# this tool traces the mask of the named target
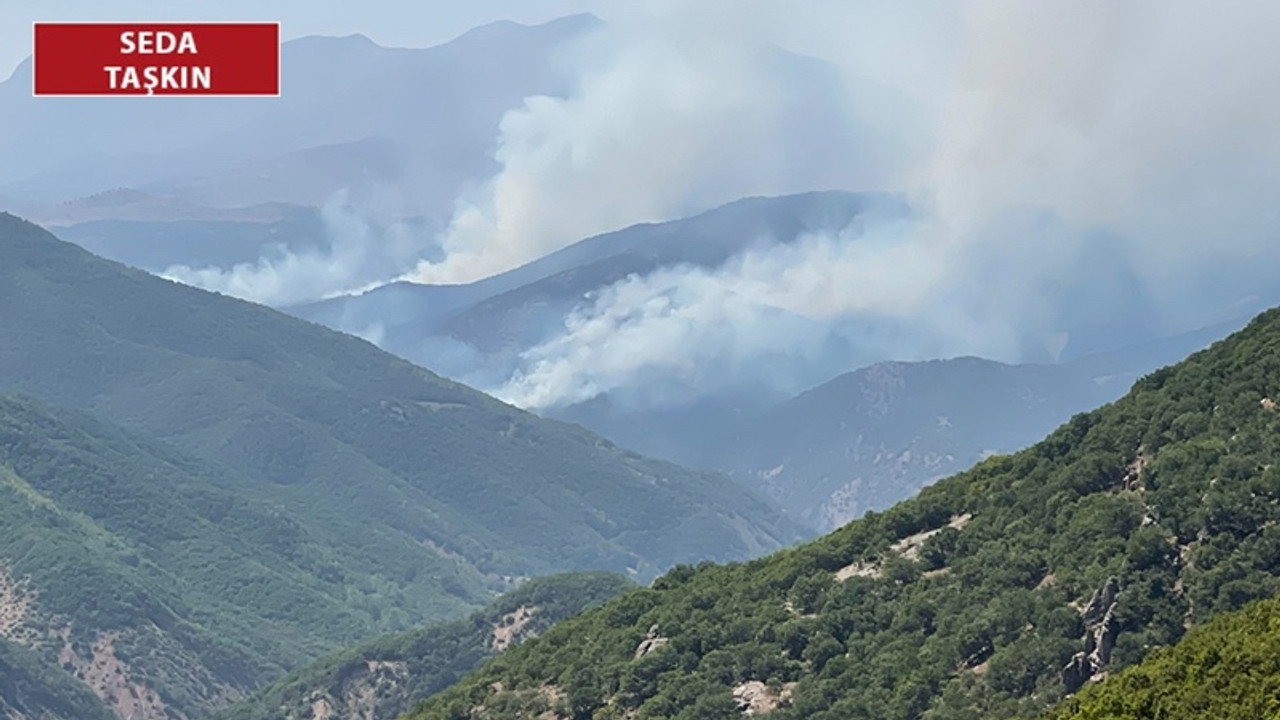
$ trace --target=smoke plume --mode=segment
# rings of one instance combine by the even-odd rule
[[[248,300],[278,307],[359,291],[382,283],[404,272],[425,256],[439,253],[431,232],[404,218],[392,189],[382,188],[373,193],[363,193],[356,200],[346,191],[335,194],[321,211],[327,242],[304,250],[292,250],[284,246],[273,248],[253,263],[240,263],[228,268],[214,266],[197,268],[181,265],[167,267],[161,276],[177,281]]]
[[[869,118],[862,118],[847,104],[840,76],[833,66],[793,54],[733,30],[740,23],[676,17],[658,21],[652,18],[624,18],[609,24],[567,52],[577,75],[574,91],[566,98],[532,97],[502,118],[495,157],[502,169],[471,195],[461,198],[441,243],[446,256],[439,262],[423,262],[407,279],[427,283],[466,283],[519,266],[585,237],[637,223],[671,219],[749,195],[781,194],[827,187],[853,187],[880,180],[892,155],[889,141]]]

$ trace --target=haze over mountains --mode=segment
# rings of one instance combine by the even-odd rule
[[[296,302],[392,279],[414,270],[420,262],[441,259],[442,233],[468,207],[479,208],[512,191],[501,176],[538,135],[557,131],[556,107],[586,102],[597,89],[590,67],[625,67],[633,58],[607,59],[611,28],[590,15],[579,15],[532,27],[504,21],[475,29],[446,44],[426,49],[381,48],[364,37],[305,38],[283,44],[281,62],[288,87],[280,99],[161,99],[144,109],[112,99],[74,99],[55,105],[30,96],[30,62],[0,86],[0,105],[6,117],[0,150],[10,160],[0,172],[0,194],[6,209],[47,221],[64,221],[60,202],[126,187],[157,197],[153,207],[174,201],[225,210],[276,202],[334,209],[319,254],[304,245],[287,247],[298,255],[258,254],[233,273],[234,264],[202,264],[200,255],[168,267],[135,253],[129,259],[204,286],[269,303]],[[758,144],[787,128],[805,128],[810,137],[751,163],[752,174],[684,189],[683,209],[702,209],[754,192],[842,185],[860,170],[814,157],[808,142],[817,137],[838,154],[872,152],[876,138],[856,133],[845,107],[825,90],[837,73],[821,63],[759,42],[733,50],[761,70],[758,81],[787,92],[773,97],[737,97],[720,112],[750,112],[758,119],[742,125],[743,136]],[[669,218],[666,203],[625,208],[617,224]],[[729,162],[743,141],[701,158],[709,162]],[[669,133],[705,122],[696,106]],[[581,237],[569,226],[563,236],[542,239],[563,246]],[[81,113],[96,118],[89,129],[69,126]],[[427,223],[413,232],[401,231],[406,218]],[[603,231],[615,226],[605,213],[593,224]],[[116,219],[139,219],[135,202]]]

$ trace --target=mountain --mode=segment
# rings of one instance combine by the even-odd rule
[[[123,188],[119,188],[53,203],[21,202],[0,198],[0,206],[12,205],[22,211],[16,213],[47,227],[63,227],[95,222],[116,220],[140,222],[191,221],[215,221],[268,223],[279,221],[304,208],[277,203],[265,203],[243,208],[217,208]]]
[[[469,618],[388,636],[331,655],[295,671],[246,700],[216,715],[221,720],[318,720],[335,717],[377,720],[396,717],[411,709],[416,702],[451,685],[489,657],[543,631],[551,625],[635,586],[622,576],[605,573],[578,573],[537,578],[506,594]]]
[[[1243,325],[1243,319],[1173,336],[1140,342],[1058,364],[1006,364],[969,357],[925,362],[889,362],[837,375],[792,398],[776,389],[745,381],[716,393],[697,387],[673,402],[635,402],[663,379],[657,376],[571,406],[540,409],[544,416],[582,425],[624,447],[689,466],[729,472],[745,486],[777,501],[796,518],[819,531],[831,530],[868,510],[880,510],[915,493],[928,482],[966,468],[993,452],[1012,452],[1039,439],[1071,415],[1117,398],[1134,379],[1218,340]],[[582,300],[628,277],[679,267],[715,268],[748,249],[791,243],[808,233],[836,232],[852,224],[906,217],[910,211],[897,196],[831,191],[743,199],[689,218],[630,227],[579,242],[519,268],[472,284],[439,286],[393,283],[361,294],[285,308],[293,314],[374,340],[383,348],[454,377],[465,378],[484,387],[499,387],[519,366],[518,355],[560,331]],[[847,353],[829,359],[832,368],[849,361]]]
[[[773,718],[929,720],[1031,716],[1089,683],[1142,661],[1155,648],[1174,644],[1192,627],[1280,590],[1280,384],[1280,309],[1256,317],[1245,329],[1178,364],[1144,376],[1122,400],[1073,418],[1035,446],[1017,453],[989,458],[971,470],[946,478],[883,513],[871,513],[808,545],[742,564],[681,566],[647,587],[577,616],[495,659],[460,684],[425,701],[409,719],[651,717],[726,719],[770,711]]]
[[[1226,614],[1193,631],[1174,647],[1158,650],[1140,664],[1086,690],[1049,715],[1045,720],[1140,720],[1148,718],[1177,718],[1181,720],[1247,720],[1276,717],[1280,695],[1280,598],[1255,602],[1241,611]]]
[[[149,219],[113,218],[83,221],[58,229],[59,236],[95,254],[159,274],[174,265],[187,264],[192,267],[231,267],[240,263],[253,263],[263,257],[281,256],[288,252],[322,251],[328,248],[327,235],[320,215],[312,209],[283,206],[259,206],[263,215],[241,219],[235,211],[218,212],[222,217],[202,218],[193,212],[193,218]]]
[[[647,579],[665,567],[706,557],[729,559],[759,554],[795,540],[801,532],[774,509],[718,474],[698,473],[621,450],[585,430],[537,418],[402,361],[365,342],[264,308],[163,280],[90,255],[15,217],[0,214],[0,392],[24,393],[55,405],[90,413],[207,464],[190,486],[218,486],[227,492],[193,505],[172,498],[173,504],[216,518],[244,506],[244,541],[258,528],[296,564],[280,571],[331,596],[324,601],[276,589],[231,557],[177,554],[183,562],[226,563],[235,580],[215,592],[264,608],[286,635],[292,618],[311,625],[288,643],[254,627],[248,615],[216,638],[234,646],[255,646],[264,666],[228,659],[246,688],[342,644],[456,615],[480,605],[521,577],[575,569],[609,569]],[[120,503],[137,542],[157,543],[162,521],[199,527],[195,520],[132,490],[93,501]],[[98,474],[80,475],[73,466],[58,481],[77,484],[67,492],[97,493]],[[158,482],[166,473],[138,471],[132,481]],[[173,615],[202,625],[207,621],[176,610]],[[222,684],[209,681],[210,691],[223,698]]]
[[[1246,318],[1055,365],[1003,363],[972,357],[916,362],[886,362],[844,374],[780,403],[760,403],[765,391],[707,398],[673,407],[632,408],[607,394],[577,405],[547,411],[544,415],[583,425],[624,447],[689,466],[726,471],[747,487],[774,500],[795,517],[821,532],[829,531],[871,510],[881,510],[916,493],[929,482],[965,469],[992,454],[1007,453],[1028,446],[1074,414],[1117,399],[1136,378],[1205,347],[1244,325]]]

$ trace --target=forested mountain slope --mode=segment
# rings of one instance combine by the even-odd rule
[[[42,661],[32,653],[8,641],[0,640],[0,718],[40,718],[44,720],[118,720],[99,699],[61,670]]]
[[[508,593],[468,618],[435,625],[385,637],[329,655],[292,673],[217,716],[221,720],[320,720],[326,717],[377,720],[395,717],[410,709],[418,701],[451,685],[487,658],[545,630],[549,626],[635,586],[623,576],[606,573],[577,573],[537,578]]]
[[[1139,665],[1080,693],[1046,716],[1045,720],[1145,720],[1153,717],[1186,720],[1273,720],[1280,716],[1280,599],[1267,599],[1222,616],[1191,632],[1177,646],[1156,651]]]
[[[1075,417],[1031,449],[994,458],[927,488],[916,498],[852,523],[815,542],[748,563],[677,568],[654,584],[559,625],[493,661],[452,689],[430,699],[408,717],[418,720],[533,717],[737,719],[746,708],[778,718],[951,720],[1031,716],[1098,677],[1141,661],[1152,649],[1177,642],[1193,625],[1274,593],[1280,581],[1280,311],[1268,311],[1231,337],[1179,364],[1145,376],[1118,402]]]
[[[0,396],[0,637],[32,650],[48,667],[43,677],[77,678],[126,718],[193,717],[245,694],[265,680],[332,647],[365,638],[382,611],[410,617],[374,593],[385,582],[353,556],[333,552],[278,504],[258,500],[251,480],[75,412],[53,410],[31,400]],[[440,563],[434,571],[456,583],[466,570]],[[62,690],[50,689],[49,696],[65,696]]]

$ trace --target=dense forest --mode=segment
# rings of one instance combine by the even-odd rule
[[[882,513],[871,514],[813,543],[745,564],[680,566],[652,584],[559,625],[495,660],[453,688],[428,700],[409,716],[417,720],[529,717],[545,711],[564,718],[737,718],[744,709],[773,709],[774,718],[971,720],[1034,716],[1066,695],[1180,640],[1188,628],[1272,594],[1280,584],[1280,413],[1280,311],[1269,311],[1228,339],[1139,381],[1125,399],[1077,417],[1026,451],[992,458]]]

